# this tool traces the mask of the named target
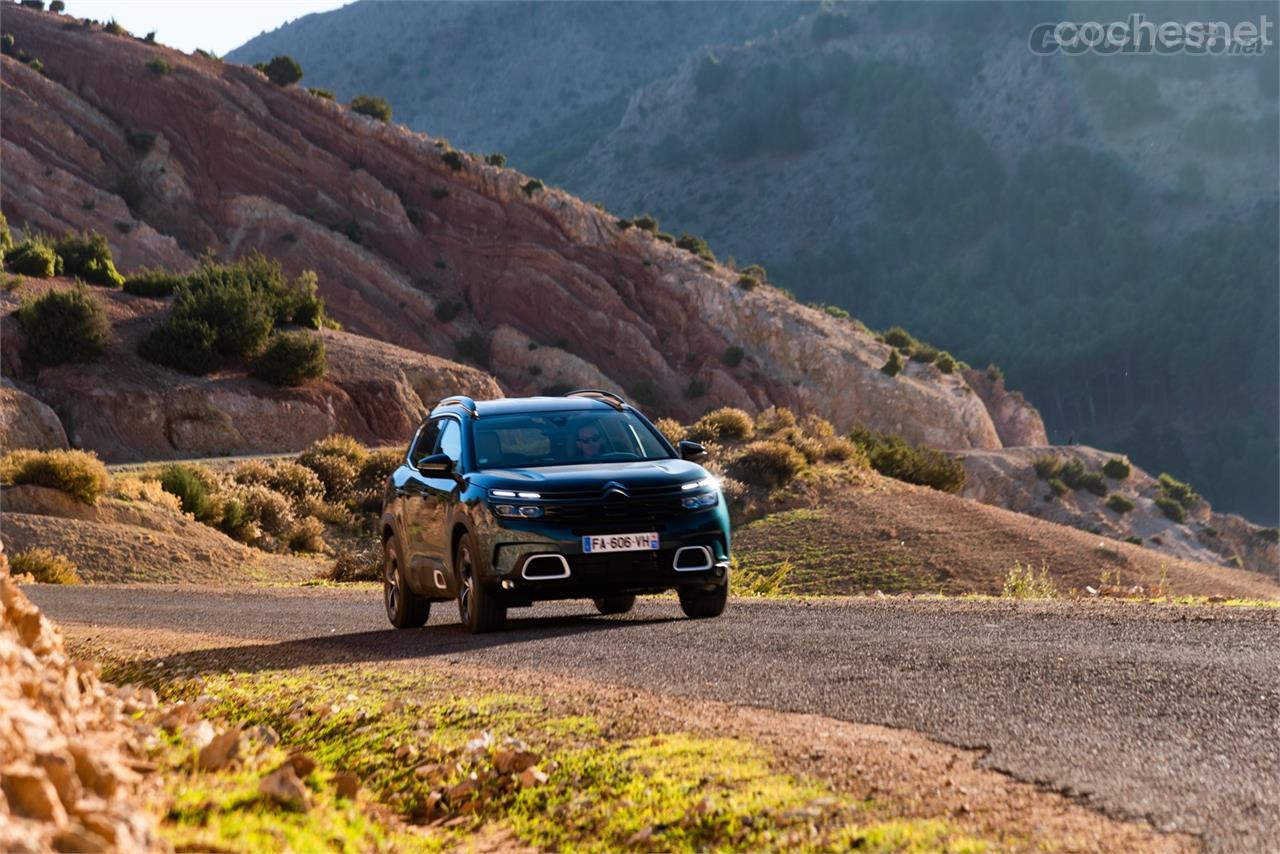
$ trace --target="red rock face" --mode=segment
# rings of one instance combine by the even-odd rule
[[[1001,441],[985,404],[961,378],[918,365],[894,379],[878,372],[889,350],[856,325],[792,303],[769,287],[743,292],[733,271],[706,263],[637,229],[621,230],[612,216],[555,189],[522,189],[528,177],[464,154],[455,159],[441,142],[360,116],[296,87],[275,87],[256,71],[75,25],[73,19],[6,7],[5,27],[29,55],[43,60],[47,78],[7,57],[3,58],[3,202],[11,223],[49,230],[92,226],[108,236],[122,269],[152,263],[190,267],[206,249],[225,259],[257,249],[282,261],[289,273],[315,268],[331,313],[351,332],[454,359],[460,341],[472,335],[485,342],[503,329],[488,366],[508,392],[524,393],[594,378],[649,402],[649,412],[690,420],[711,406],[729,404],[755,409],[777,404],[822,413],[844,429],[858,422],[943,448],[1000,447]],[[728,347],[742,347],[747,358],[731,369],[722,361]],[[462,308],[448,323],[435,308],[446,300]],[[149,70],[146,63],[161,58],[173,67],[166,75]],[[510,346],[513,339],[534,343],[538,350]]]

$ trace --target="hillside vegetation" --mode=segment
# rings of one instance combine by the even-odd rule
[[[1052,438],[1117,448],[1148,468],[1182,472],[1219,505],[1273,523],[1280,517],[1276,420],[1280,412],[1280,308],[1277,304],[1277,57],[1033,58],[1025,44],[1035,22],[1094,12],[1096,6],[954,4],[838,4],[821,10],[771,3],[778,31],[756,37],[698,24],[691,6],[668,18],[649,6],[629,6],[628,34],[670,45],[672,70],[641,86],[644,75],[582,71],[577,29],[549,31],[534,4],[502,6],[510,30],[504,56],[537,50],[539,71],[522,83],[524,111],[464,114],[475,73],[399,50],[385,22],[355,23],[353,11],[316,16],[250,42],[233,57],[258,60],[270,52],[312,52],[315,79],[396,96],[419,73],[429,74],[433,110],[418,109],[405,91],[410,126],[460,138],[483,150],[503,147],[512,163],[629,216],[649,212],[671,233],[701,235],[718,256],[765,264],[772,280],[804,300],[841,306],[875,328],[901,323],[978,366],[994,360],[1043,412]],[[380,35],[366,63],[320,58],[318,47],[351,31]],[[492,29],[448,23],[441,12],[423,22],[474,46],[493,44]],[[1231,5],[1228,17],[1247,19],[1265,5]],[[508,128],[529,128],[514,143]]]

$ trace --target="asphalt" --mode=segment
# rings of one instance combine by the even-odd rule
[[[454,607],[437,605],[423,630],[395,631],[384,621],[379,590],[307,589],[242,591],[168,588],[28,586],[30,597],[60,623],[162,629],[259,641],[252,667],[355,661],[385,667],[432,657],[454,663],[561,673],[673,695],[712,699],[915,730],[950,744],[985,750],[984,765],[1067,794],[1112,816],[1147,819],[1158,829],[1198,833],[1211,851],[1280,851],[1280,611],[1263,609],[874,600],[804,601],[734,601],[718,620],[686,621],[673,599],[644,600],[626,617],[593,617],[589,603],[550,604],[516,612],[507,632],[477,637],[461,632]]]

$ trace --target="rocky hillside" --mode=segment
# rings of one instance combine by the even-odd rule
[[[1276,290],[1278,88],[1275,50],[1262,57],[1035,57],[1026,46],[1032,25],[1096,8],[962,2],[945,4],[837,4],[821,10],[765,4],[792,21],[750,38],[696,19],[695,4],[667,17],[665,4],[627,4],[626,41],[672,45],[671,70],[639,86],[639,74],[602,73],[581,47],[582,26],[544,29],[549,7],[532,3],[483,8],[357,6],[303,20],[252,42],[232,55],[247,62],[285,52],[299,57],[313,85],[387,95],[415,129],[446,134],[480,150],[504,149],[517,166],[626,215],[651,212],[669,232],[701,234],[720,255],[763,264],[802,299],[838,304],[879,329],[897,323],[980,366],[994,360],[1044,413],[1053,439],[1118,448],[1152,469],[1177,471],[1222,505],[1274,523],[1280,514],[1275,433],[1280,335]],[[1264,3],[1212,7],[1235,22],[1268,12]],[[445,51],[403,46],[434,30],[449,34]],[[518,93],[525,105],[498,114],[472,106]],[[502,19],[504,27],[454,25],[454,15]],[[509,67],[523,69],[519,84],[487,85]],[[412,13],[426,19],[396,34],[385,18],[408,21]],[[414,89],[431,91],[430,110],[423,110]],[[530,129],[511,143],[510,127]],[[454,51],[474,59],[451,64]],[[494,48],[503,61],[485,63]]]
[[[950,448],[998,448],[1003,443],[990,410],[959,373],[912,361],[895,377],[881,371],[892,350],[852,320],[797,304],[772,287],[688,251],[641,227],[626,228],[611,214],[436,140],[359,114],[297,86],[279,87],[253,69],[182,53],[58,15],[11,7],[3,23],[20,50],[43,63],[40,72],[10,56],[3,57],[3,208],[12,225],[32,230],[97,229],[106,233],[122,270],[145,264],[190,267],[206,252],[225,259],[258,250],[281,260],[290,274],[314,267],[329,311],[351,333],[487,367],[507,392],[527,393],[586,384],[619,387],[656,413],[690,418],[715,402],[757,410],[776,403],[823,413],[843,429],[857,423],[902,433],[911,442]],[[31,382],[71,412],[83,377],[40,374]],[[71,415],[75,435],[124,429]],[[234,444],[224,425],[205,435],[202,415],[196,442]],[[145,424],[151,447],[164,443],[162,423]],[[132,440],[103,436],[103,448]],[[133,303],[120,297],[119,311],[132,312]]]

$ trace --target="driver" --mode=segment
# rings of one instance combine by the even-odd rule
[[[577,429],[575,439],[575,447],[579,456],[588,459],[597,457],[602,454],[604,437],[598,421],[591,421],[581,425]]]

